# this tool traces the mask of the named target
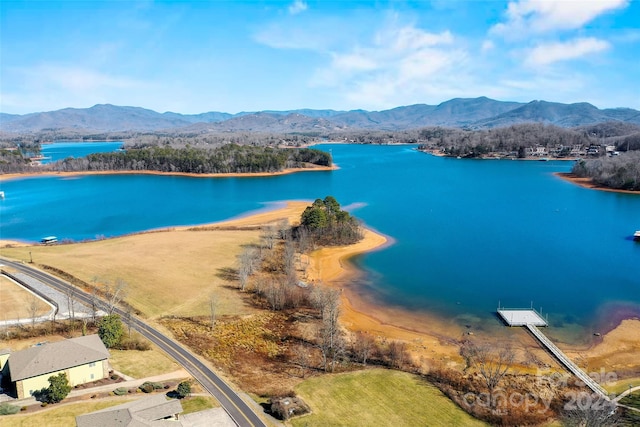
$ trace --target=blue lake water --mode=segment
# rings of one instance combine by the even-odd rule
[[[331,150],[339,170],[253,178],[204,178],[140,175],[103,175],[72,177],[34,177],[0,183],[7,197],[0,202],[1,238],[34,241],[48,235],[77,240],[114,236],[167,226],[208,223],[267,208],[283,200],[310,200],[331,194],[368,226],[393,238],[393,243],[384,249],[356,257],[354,261],[365,273],[359,283],[368,297],[388,305],[439,314],[448,318],[489,320],[499,300],[506,307],[541,307],[555,326],[590,326],[604,309],[624,309],[640,313],[640,244],[631,241],[632,232],[640,228],[640,196],[589,190],[561,180],[552,173],[569,171],[572,163],[556,161],[463,160],[434,157],[404,146],[324,145],[316,148]]]
[[[111,152],[121,148],[123,145],[123,141],[107,141],[85,142],[81,143],[70,141],[58,141],[48,144],[41,145],[41,154],[44,158],[40,163],[45,164],[64,159],[68,157],[80,158],[92,153],[107,152]]]

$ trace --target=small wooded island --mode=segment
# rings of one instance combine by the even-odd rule
[[[11,155],[2,156],[2,173],[38,172],[59,172],[150,171],[166,173],[209,174],[230,173],[270,173],[281,172],[286,169],[301,169],[311,165],[328,167],[332,165],[331,154],[310,148],[282,148],[263,146],[228,144],[212,148],[196,148],[192,147],[176,148],[168,146],[156,146],[137,148],[128,148],[124,151],[91,154],[82,158],[68,158],[45,165],[33,165],[30,159],[15,152]]]

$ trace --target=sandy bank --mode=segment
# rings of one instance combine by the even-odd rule
[[[304,168],[291,168],[276,172],[238,173],[194,173],[172,172],[148,171],[93,171],[71,172],[40,172],[22,173],[4,174],[0,175],[0,181],[6,181],[14,179],[19,179],[31,177],[39,177],[54,176],[67,177],[89,175],[159,175],[178,176],[207,178],[242,177],[259,177],[285,175],[300,172],[323,171],[329,171],[338,169],[336,165],[328,166],[309,165]]]
[[[594,183],[591,178],[587,178],[579,177],[572,173],[564,173],[558,172],[553,174],[564,180],[580,186],[584,188],[599,190],[604,191],[621,193],[632,194],[640,194],[640,191],[626,190],[616,189],[605,187],[601,185]]]
[[[424,312],[417,313],[399,308],[379,305],[372,302],[367,291],[356,283],[362,273],[348,259],[354,256],[374,250],[379,250],[391,243],[389,238],[372,230],[367,229],[363,240],[354,245],[322,248],[310,254],[306,280],[315,283],[321,283],[341,290],[343,301],[341,321],[346,328],[353,331],[363,331],[381,340],[403,340],[409,344],[409,348],[416,360],[433,360],[445,363],[460,363],[458,343],[469,332],[460,322]],[[619,372],[620,376],[640,376],[640,320],[624,320],[620,318],[615,323],[614,327],[600,338],[591,347],[575,348],[557,343],[574,358],[589,361],[590,370],[602,368]],[[283,203],[281,207],[225,221],[199,226],[172,228],[177,233],[190,228],[234,228],[253,227],[286,220],[292,225],[298,223],[300,216],[310,202],[295,201]],[[497,328],[483,331],[473,330],[478,340],[500,343],[508,340],[535,352],[542,359],[546,354],[531,337],[519,328]],[[25,245],[19,242],[0,241],[0,245],[8,244]]]

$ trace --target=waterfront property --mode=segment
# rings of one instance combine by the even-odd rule
[[[19,399],[31,396],[35,392],[49,386],[48,378],[59,373],[65,373],[70,385],[74,386],[91,382],[108,377],[108,364],[109,352],[97,335],[89,335],[53,343],[40,344],[24,350],[9,354],[7,362],[3,368],[3,376],[8,375]]]
[[[595,393],[608,400],[608,394],[605,389],[567,357],[548,337],[546,337],[538,327],[541,326],[545,327],[549,324],[535,309],[505,309],[499,307],[497,311],[499,315],[505,322],[509,326],[525,326],[533,336],[548,351],[570,372],[583,382],[589,388]]]

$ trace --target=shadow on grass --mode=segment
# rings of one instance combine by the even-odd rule
[[[216,277],[217,277],[223,280],[230,281],[235,281],[239,280],[238,270],[234,268],[228,267],[223,267],[218,269],[217,268]]]

